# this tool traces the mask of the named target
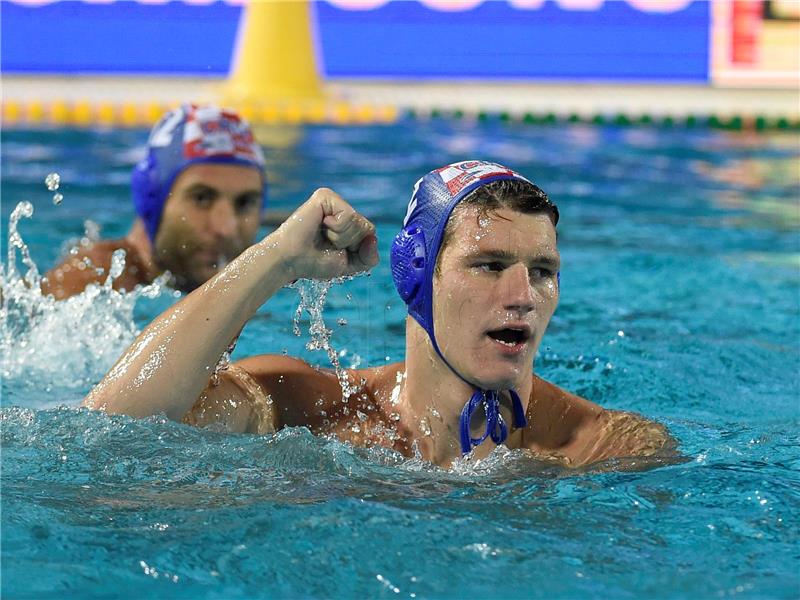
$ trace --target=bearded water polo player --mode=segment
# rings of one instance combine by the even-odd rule
[[[173,276],[172,285],[183,291],[190,291],[206,281],[253,243],[258,229],[266,188],[265,159],[249,125],[235,112],[214,107],[186,104],[165,114],[152,130],[148,140],[146,156],[134,168],[131,180],[132,196],[137,216],[126,237],[116,240],[99,240],[83,248],[47,273],[42,285],[43,291],[61,299],[80,293],[88,284],[105,282],[114,251],[122,248],[126,253],[125,269],[114,282],[114,289],[132,290],[136,285],[149,283],[166,270]]]
[[[433,463],[447,466],[463,454],[483,458],[498,445],[524,449],[576,466],[616,457],[644,456],[671,452],[675,444],[663,426],[631,413],[608,411],[530,373],[535,355],[558,301],[560,260],[556,240],[557,209],[542,190],[522,176],[498,164],[468,160],[432,171],[416,183],[403,226],[392,247],[392,273],[399,293],[408,306],[405,362],[346,372],[357,391],[345,401],[337,376],[291,357],[264,354],[239,361],[211,384],[209,376],[223,351],[257,309],[281,287],[298,278],[333,278],[372,268],[378,261],[373,226],[330,189],[319,189],[279,229],[245,251],[221,273],[156,318],[84,401],[88,407],[140,417],[164,412],[169,418],[201,426],[217,422],[234,432],[268,432],[287,426],[307,426],[316,434],[331,434],[357,445],[383,445],[408,456],[416,452]]]

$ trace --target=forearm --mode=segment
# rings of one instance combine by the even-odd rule
[[[247,250],[216,276],[159,317],[145,329],[104,378],[87,397],[83,404],[92,408],[139,417],[165,412],[170,419],[179,420],[191,408],[207,385],[216,363],[231,341],[260,306],[291,279],[282,261],[282,254],[272,235]]]

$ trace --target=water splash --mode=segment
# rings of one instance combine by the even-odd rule
[[[332,330],[326,326],[323,317],[323,311],[328,292],[334,282],[340,283],[350,278],[340,278],[340,279],[324,281],[301,279],[289,286],[299,291],[300,300],[293,319],[293,331],[295,335],[301,336],[300,322],[303,312],[307,312],[310,319],[309,331],[311,338],[306,347],[309,351],[321,350],[325,351],[334,369],[342,390],[342,402],[346,402],[359,390],[359,386],[350,382],[347,372],[341,365],[338,352],[331,344]]]
[[[113,254],[109,276],[102,285],[89,285],[82,293],[61,302],[41,293],[41,275],[18,229],[21,218],[32,218],[34,210],[31,202],[19,202],[9,218],[7,263],[0,266],[0,349],[1,371],[7,396],[35,391],[37,397],[42,397],[41,391],[49,392],[43,406],[64,402],[63,392],[80,397],[100,378],[138,334],[133,315],[135,304],[141,298],[155,299],[166,289],[166,277],[160,277],[151,285],[138,288],[130,293],[121,293],[113,289],[113,280],[122,273],[125,263],[125,252],[119,249]],[[18,270],[20,260],[23,268]]]

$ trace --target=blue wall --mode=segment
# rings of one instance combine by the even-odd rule
[[[126,0],[107,4],[90,4],[74,0],[36,6],[27,6],[4,0],[0,3],[2,22],[0,37],[0,68],[5,73],[19,72],[46,73],[138,73],[224,75],[228,73],[241,8],[221,2],[205,5],[190,5],[179,2],[148,5]]]
[[[679,11],[664,13],[642,12],[621,1],[613,0],[592,11],[564,10],[551,0],[536,10],[517,9],[505,2],[488,1],[469,11],[439,12],[416,2],[390,2],[373,10],[345,10],[327,2],[317,2],[314,10],[325,74],[332,77],[427,78],[487,78],[709,81],[710,3],[698,0]],[[99,5],[72,0],[34,6],[1,0],[2,20],[0,67],[4,73],[147,73],[221,76],[229,70],[241,8],[222,2],[199,6],[176,1],[159,4],[142,4],[128,0]]]
[[[416,2],[392,2],[372,11],[345,11],[323,2],[317,6],[319,29],[328,74],[334,76],[418,78],[466,77],[497,78],[687,80],[708,80],[710,7],[708,2],[694,2],[685,9],[672,13],[644,13],[619,0],[606,2],[596,11],[568,11],[549,1],[537,10],[516,9],[505,2],[485,2],[472,10],[461,12],[440,12],[431,10]]]

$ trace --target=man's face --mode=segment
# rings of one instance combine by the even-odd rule
[[[179,288],[188,291],[202,284],[253,243],[259,224],[262,195],[262,177],[257,169],[248,166],[207,163],[189,166],[176,178],[165,204],[160,225],[154,243],[156,260],[160,266],[171,271]]]
[[[557,273],[560,267],[555,228],[547,214],[525,214],[502,208],[481,217],[477,207],[466,205],[454,212],[454,235],[440,256],[440,274],[434,277],[433,308],[435,335],[441,350],[455,370],[469,381],[486,389],[503,389],[519,387],[530,377],[532,364],[543,335],[558,303]]]

